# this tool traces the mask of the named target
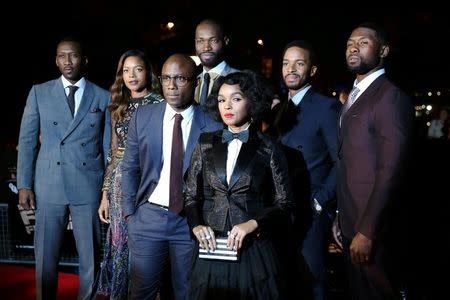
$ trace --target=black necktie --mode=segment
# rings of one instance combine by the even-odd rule
[[[183,140],[181,124],[183,118],[181,114],[175,114],[174,121],[172,141],[171,157],[170,172],[170,181],[169,204],[169,208],[173,213],[179,214],[183,208],[182,185],[183,154]]]
[[[79,86],[71,85],[67,87],[69,88],[69,93],[67,97],[68,105],[72,115],[72,117],[74,116],[75,108],[75,93]]]
[[[249,138],[249,131],[248,129],[237,133],[234,133],[228,130],[229,129],[224,129],[222,135],[222,141],[223,143],[227,143],[233,140],[234,139],[238,139],[242,141],[243,142],[247,142]]]
[[[201,105],[204,105],[208,96],[209,87],[210,79],[210,75],[207,71],[204,75],[203,79],[201,92],[200,97],[200,101],[199,101]]]

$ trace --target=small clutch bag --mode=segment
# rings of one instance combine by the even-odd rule
[[[231,251],[227,246],[227,238],[216,238],[216,249],[213,251],[208,251],[205,249],[200,248],[199,251],[199,258],[205,259],[222,260],[233,261],[237,261],[238,259],[238,251],[236,250],[231,249]]]

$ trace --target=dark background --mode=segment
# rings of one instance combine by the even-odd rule
[[[391,8],[392,2],[358,1],[329,4],[324,2],[307,4],[303,1],[273,1],[269,4],[263,4],[259,1],[196,1],[192,0],[159,2],[127,0],[119,2],[92,0],[48,3],[16,1],[1,9],[0,27],[3,58],[2,105],[0,130],[1,166],[14,166],[16,157],[15,147],[18,137],[20,121],[27,96],[31,86],[60,76],[55,64],[55,53],[57,42],[62,37],[73,32],[83,35],[88,47],[89,64],[88,79],[107,89],[112,84],[118,60],[122,53],[131,48],[142,48],[148,52],[157,70],[168,55],[177,52],[194,53],[194,32],[196,24],[205,17],[217,17],[226,23],[231,41],[228,61],[236,68],[260,70],[261,57],[273,58],[273,71],[269,79],[279,88],[281,51],[286,43],[294,39],[307,39],[313,43],[319,55],[319,71],[316,87],[329,95],[340,86],[350,86],[353,79],[345,67],[345,43],[352,29],[363,21],[375,21],[385,26],[391,38],[392,45],[387,68],[388,76],[411,96],[416,105],[433,104],[433,109],[430,114],[418,119],[418,128],[426,129],[425,124],[435,113],[440,106],[450,107],[450,88],[448,74],[450,67],[450,20],[447,10],[441,7],[412,7],[409,3],[401,9]],[[428,295],[421,299],[443,299],[436,296],[448,286],[445,275],[436,278],[436,274],[447,274],[450,264],[448,230],[450,226],[448,192],[448,171],[450,167],[450,143],[443,144],[439,141],[417,142],[413,152],[410,197],[404,198],[402,212],[406,219],[400,219],[408,229],[409,248],[404,255],[407,266],[403,271],[409,274],[410,286],[420,295]],[[163,26],[169,21],[175,22],[175,30],[169,33]],[[264,38],[264,47],[257,46],[257,38]],[[442,96],[435,96],[438,90]],[[426,96],[431,91],[433,96]]]
[[[386,27],[391,37],[392,46],[387,69],[389,76],[419,102],[436,102],[440,105],[449,105],[449,82],[447,75],[450,65],[448,54],[450,50],[450,21],[445,10],[438,7],[393,9],[375,7],[368,9],[361,8],[361,3],[340,4],[336,7],[325,4],[306,4],[302,1],[273,1],[269,4],[263,4],[259,1],[193,1],[138,1],[132,0],[117,2],[102,0],[86,1],[31,3],[15,2],[9,10],[4,9],[1,23],[3,56],[6,63],[2,92],[4,107],[0,134],[1,144],[17,142],[21,117],[27,96],[32,84],[40,83],[60,76],[54,61],[57,42],[61,37],[74,32],[84,37],[89,51],[89,79],[107,89],[113,81],[116,66],[121,53],[131,48],[141,48],[147,50],[158,71],[165,57],[175,52],[183,52],[194,54],[194,33],[196,23],[206,17],[216,17],[225,22],[231,39],[228,62],[240,69],[248,68],[259,70],[261,57],[273,58],[272,82],[279,88],[281,51],[287,42],[294,39],[306,39],[311,41],[317,50],[319,58],[319,71],[315,86],[321,91],[329,94],[341,86],[350,85],[353,79],[346,70],[344,54],[346,40],[354,27],[361,22],[369,20],[378,22]],[[442,92],[442,97],[433,100],[422,96],[429,90]],[[175,29],[169,33],[163,26],[169,21],[175,22]],[[262,48],[256,42],[258,38],[264,39],[265,44]]]

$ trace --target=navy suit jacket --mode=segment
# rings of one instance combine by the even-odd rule
[[[407,155],[413,132],[414,112],[410,98],[383,75],[375,80],[359,97],[342,118],[339,134],[338,171],[338,198],[339,220],[343,235],[351,240],[357,231],[372,239],[378,238],[382,227],[387,227],[388,208],[393,200],[398,200],[405,165],[408,161]]]
[[[163,120],[167,103],[163,101],[156,104],[139,107],[135,113],[130,123],[128,132],[127,145],[124,156],[122,168],[123,172],[122,178],[123,208],[124,217],[133,214],[138,206],[146,202],[158,183],[162,167]],[[185,173],[189,165],[193,150],[201,133],[213,131],[223,128],[223,124],[215,121],[207,114],[198,105],[194,105],[194,114],[183,160],[183,172]]]
[[[335,199],[336,193],[336,171],[337,149],[337,124],[338,116],[341,106],[340,102],[333,98],[324,96],[309,89],[299,104],[295,115],[291,116],[292,120],[282,121],[292,123],[282,130],[281,135],[281,141],[284,145],[302,152],[309,174],[311,186],[311,200],[315,198],[324,208],[331,204]],[[284,118],[291,118],[287,116]]]

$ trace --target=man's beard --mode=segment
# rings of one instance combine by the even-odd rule
[[[373,59],[369,61],[362,61],[362,59],[360,64],[356,66],[351,66],[347,65],[347,69],[353,74],[358,75],[364,75],[368,73],[379,66],[380,64],[380,59],[378,56]]]

